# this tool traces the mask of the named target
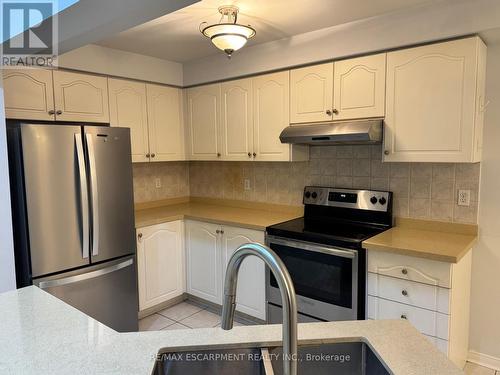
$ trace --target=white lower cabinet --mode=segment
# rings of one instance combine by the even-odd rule
[[[187,220],[186,225],[187,280],[187,292],[194,296],[219,305],[222,303],[225,270],[230,257],[239,246],[245,243],[252,242],[264,243],[264,232],[241,228]],[[265,267],[262,261],[254,257],[245,259],[241,267],[238,278],[237,297],[237,305],[236,310],[251,316],[264,320],[265,316]]]
[[[263,320],[265,320],[266,305],[265,300],[265,265],[263,261],[255,257],[248,257],[243,261],[239,271],[237,289],[236,310]],[[264,244],[264,232],[242,228],[230,227],[225,226],[223,230],[222,237],[223,276],[224,281],[226,268],[230,258],[237,248],[245,243],[256,242]]]
[[[182,221],[174,221],[137,229],[137,253],[138,275],[139,297],[139,308],[141,311],[181,295],[185,292],[185,268],[184,245],[184,225]]]
[[[367,319],[406,319],[442,351],[458,366],[462,368],[465,364],[468,353],[471,255],[471,250],[457,263],[453,264],[431,260],[370,250],[368,252]]]

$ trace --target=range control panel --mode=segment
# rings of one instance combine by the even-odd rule
[[[317,205],[367,210],[387,212],[389,210],[390,202],[392,198],[392,193],[385,191],[360,190],[348,189],[342,189],[323,187],[307,186],[304,190],[303,204],[308,205]]]

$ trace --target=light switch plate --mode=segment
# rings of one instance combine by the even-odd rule
[[[244,190],[249,191],[247,190],[251,190],[251,186],[250,181],[249,179],[245,179],[244,182]]]
[[[458,193],[458,200],[457,204],[460,206],[470,206],[470,197],[471,191],[469,190],[459,190]]]
[[[156,188],[161,188],[161,180],[160,178],[156,178],[155,180],[155,184]]]

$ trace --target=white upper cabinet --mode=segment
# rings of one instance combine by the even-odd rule
[[[17,70],[9,69],[4,69],[3,74],[4,96],[6,117],[13,119],[40,120],[53,121],[55,118],[53,95],[52,72],[50,70],[32,69],[21,69]]]
[[[289,71],[281,72],[263,75],[253,78],[254,122],[254,150],[255,154],[254,159],[258,161],[292,161],[307,160],[309,155],[307,146],[292,146],[288,144],[282,144],[279,139],[282,130],[289,125]]]
[[[473,37],[464,39],[392,52],[387,54],[387,89],[384,146],[384,161],[437,162],[476,162],[480,160],[484,101],[484,86],[486,47],[479,37]]]
[[[297,69],[290,70],[290,123],[318,122],[332,120],[332,103],[334,72],[334,63],[325,63],[327,64],[315,65]]]
[[[360,118],[383,117],[385,113],[385,94],[386,72],[386,53],[345,60],[335,62],[334,68],[333,103],[333,118],[336,120],[343,120]]]
[[[253,110],[252,83],[252,79],[241,79],[243,80],[232,81],[221,84],[221,112],[222,154],[221,158],[224,160],[252,160],[253,156]]]
[[[146,85],[147,91],[147,107],[149,131],[149,138],[151,161],[164,161],[185,160],[184,131],[182,111],[182,91],[178,88],[150,84]]]
[[[109,123],[108,90],[107,77],[90,75],[65,71],[53,70],[54,98],[57,121],[80,121],[104,123]]]
[[[216,160],[221,157],[220,136],[219,132],[220,126],[220,112],[221,84],[214,84],[212,85],[202,86],[194,88],[188,89],[187,94],[187,126],[189,159],[194,160]]]
[[[139,307],[141,311],[181,295],[185,292],[185,271],[184,240],[183,221],[175,221],[138,229],[137,253],[138,265]]]
[[[146,98],[146,85],[143,83],[126,80],[110,78],[108,82],[109,88],[110,126],[125,127],[130,128],[131,138],[132,162],[145,162],[149,161],[149,147]]]

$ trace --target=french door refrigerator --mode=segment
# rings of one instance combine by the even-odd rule
[[[34,284],[117,331],[136,331],[138,327],[138,309],[135,232],[133,200],[133,186],[129,129],[67,124],[39,124],[16,122],[8,122],[8,138],[17,285],[21,287]]]

